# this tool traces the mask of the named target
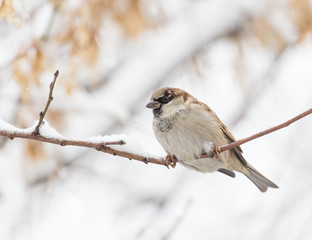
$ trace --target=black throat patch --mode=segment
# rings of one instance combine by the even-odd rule
[[[155,109],[153,109],[153,112],[154,118],[159,118],[162,113],[162,110],[160,106],[159,108]]]

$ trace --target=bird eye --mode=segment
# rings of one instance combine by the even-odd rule
[[[163,96],[162,99],[163,104],[164,103],[168,103],[170,101],[170,97],[168,96]]]
[[[165,92],[165,94],[163,96],[156,99],[154,100],[157,101],[162,104],[166,104],[172,100],[174,98],[173,95],[169,94],[171,93]]]
[[[171,95],[165,94],[165,95],[157,99],[158,102],[163,104],[167,104],[169,102],[173,99],[173,96]]]

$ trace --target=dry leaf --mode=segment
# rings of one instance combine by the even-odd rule
[[[124,29],[127,35],[131,37],[135,37],[145,29],[149,27],[149,25],[146,21],[142,15],[140,8],[140,1],[138,0],[131,0],[129,6],[127,7],[125,11],[119,12],[120,11],[115,11],[114,15],[115,19]]]
[[[21,25],[21,20],[19,16],[18,17],[13,7],[13,5],[12,0],[3,0],[1,5],[0,8],[0,18],[3,18],[7,20],[9,24],[15,25],[16,27],[20,27]]]
[[[45,155],[44,147],[42,142],[28,141],[25,144],[25,155],[27,158],[28,159],[32,161],[39,161],[45,158],[46,154]]]
[[[297,42],[299,42],[303,40],[307,33],[311,32],[312,28],[312,10],[310,2],[307,0],[292,0],[290,3],[290,8],[291,16],[298,30],[298,37]]]
[[[266,15],[262,17],[257,19],[253,22],[252,30],[253,29],[252,35],[258,39],[263,45],[271,47],[274,49],[283,49],[286,44],[285,40],[272,25],[266,18]]]

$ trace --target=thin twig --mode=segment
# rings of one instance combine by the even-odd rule
[[[58,69],[54,74],[54,78],[50,85],[50,90],[49,95],[44,111],[41,111],[39,115],[39,121],[35,129],[32,133],[32,134],[37,135],[39,135],[39,129],[41,125],[49,107],[49,106],[53,99],[53,96],[52,96],[55,83],[59,74],[59,73]]]
[[[150,163],[161,165],[168,167],[168,164],[164,158],[158,158],[148,157],[137,154],[115,149],[107,146],[110,145],[122,145],[126,143],[123,141],[96,143],[88,141],[74,140],[51,138],[38,134],[38,135],[16,131],[12,131],[0,130],[0,136],[5,136],[11,139],[18,138],[23,138],[28,139],[55,144],[63,146],[76,146],[90,148],[113,155],[135,160],[140,161],[147,164]],[[257,133],[246,138],[241,139],[230,144],[225,145],[219,148],[219,152],[223,152],[226,151],[250,141],[278,130],[284,128],[306,116],[312,113],[312,108],[283,123],[263,131]],[[200,158],[214,157],[213,150],[209,153],[202,154]]]
[[[220,152],[222,152],[226,151],[250,141],[268,134],[278,130],[284,128],[306,116],[312,113],[312,108],[308,110],[285,122],[276,126],[270,128],[252,135],[246,138],[241,139],[226,145],[220,147]]]
[[[41,135],[37,135],[29,133],[17,132],[12,131],[0,130],[0,136],[5,136],[11,139],[18,138],[23,138],[28,139],[55,144],[63,146],[67,146],[68,145],[73,146],[77,146],[90,148],[110,154],[116,156],[118,156],[143,162],[147,164],[150,163],[161,165],[168,167],[168,164],[165,159],[161,158],[146,157],[141,155],[120,150],[114,149],[107,145],[122,145],[126,143],[123,141],[100,143],[96,143],[88,141],[74,140],[61,139],[53,138],[49,138]],[[278,130],[284,128],[306,116],[312,113],[312,108],[283,123],[263,131],[257,133],[249,137],[238,140],[230,144],[225,145],[219,148],[219,152],[223,152],[226,151],[250,141]],[[200,158],[214,157],[213,150],[209,153],[202,154]]]
[[[120,139],[120,141],[112,142],[95,143],[91,141],[75,140],[70,140],[66,138],[53,138],[41,135],[40,134],[39,129],[43,121],[44,117],[48,110],[50,104],[54,97],[52,96],[55,83],[59,73],[57,70],[54,75],[54,79],[50,86],[50,90],[49,95],[44,111],[40,112],[40,116],[39,121],[33,132],[29,133],[23,132],[18,130],[14,131],[0,130],[0,136],[5,136],[11,139],[18,138],[23,138],[65,146],[67,145],[91,148],[116,156],[118,156],[143,162],[147,164],[152,163],[169,167],[169,165],[173,167],[176,165],[169,162],[162,158],[147,157],[137,154],[115,149],[107,146],[110,145],[122,145],[126,143]],[[232,143],[222,146],[216,146],[212,148],[210,153],[205,153],[200,156],[200,158],[214,157],[215,155],[238,146],[255,139],[278,130],[286,127],[304,117],[312,113],[312,108],[283,123],[263,131],[257,133],[246,138],[241,139]],[[175,159],[174,161],[180,161]]]

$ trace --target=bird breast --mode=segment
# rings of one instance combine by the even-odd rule
[[[187,166],[194,169],[204,172],[210,172],[215,171],[222,167],[222,162],[215,159],[208,158],[202,159],[197,159],[202,153],[209,152],[211,148],[214,144],[212,136],[203,133],[201,128],[197,123],[193,121],[195,119],[188,116],[191,116],[182,112],[177,112],[176,114],[167,118],[159,117],[154,119],[153,126],[156,138],[165,150],[170,154],[176,156],[179,161],[182,161],[183,165]]]

